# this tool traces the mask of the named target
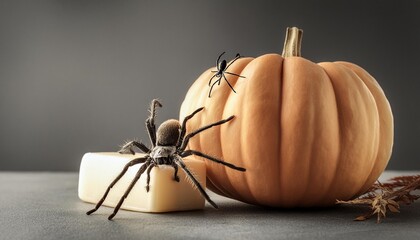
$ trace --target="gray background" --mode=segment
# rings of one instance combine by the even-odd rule
[[[165,104],[159,115],[159,120],[178,117],[178,110],[188,88],[203,71],[214,65],[215,58],[223,51],[229,52],[226,58],[231,59],[237,52],[247,56],[256,56],[272,52],[281,53],[286,26],[297,26],[304,29],[303,56],[315,62],[345,60],[356,63],[370,72],[380,83],[392,105],[395,121],[395,140],[394,151],[388,169],[420,169],[419,139],[420,135],[419,83],[420,29],[420,1],[413,0],[343,1],[148,1],[71,1],[65,0],[13,1],[0,1],[0,170],[42,170],[77,171],[83,153],[91,151],[115,151],[124,140],[133,138],[146,139],[144,124],[150,100],[157,97]]]

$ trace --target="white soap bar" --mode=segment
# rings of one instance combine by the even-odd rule
[[[150,189],[148,193],[145,189],[147,174],[143,173],[121,207],[122,209],[145,212],[163,212],[193,210],[204,208],[205,200],[180,167],[178,171],[180,182],[174,181],[174,167],[166,165],[161,165],[153,168],[150,175]],[[108,153],[86,153],[83,157],[80,168],[78,192],[80,200],[87,202],[96,204],[102,197],[109,185],[123,169],[126,163],[133,159],[145,155],[136,153],[136,155],[107,152]],[[139,168],[143,164],[138,164],[131,167],[110,191],[103,205],[111,207],[115,207],[120,199],[135,176]],[[206,169],[203,161],[186,158],[184,162],[193,173],[205,190]]]

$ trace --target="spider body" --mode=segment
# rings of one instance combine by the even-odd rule
[[[236,56],[228,65],[226,60],[219,61],[221,60],[222,55],[226,53],[224,52],[219,55],[219,56],[216,61],[217,72],[216,70],[210,71],[214,73],[216,73],[210,78],[209,83],[210,88],[208,97],[210,98],[213,87],[217,84],[220,85],[221,79],[224,78],[224,79],[227,83],[233,92],[237,93],[236,92],[233,87],[227,79],[225,75],[226,74],[233,75],[241,78],[245,78],[246,77],[237,74],[226,71],[233,63],[241,57],[239,53]],[[213,78],[217,78],[217,80],[212,83]]]
[[[157,146],[151,151],[150,156],[151,160],[152,158],[152,163],[154,163],[158,165],[173,165],[174,163],[173,159],[175,158],[174,154],[176,154],[176,148],[172,146]]]
[[[222,60],[219,64],[218,68],[218,72],[216,74],[217,77],[220,77],[226,69],[227,64],[226,60]]]
[[[87,212],[87,216],[99,209],[111,189],[127,171],[129,167],[140,163],[144,163],[139,169],[135,177],[114,209],[114,212],[107,218],[110,220],[115,216],[126,198],[142,174],[146,172],[147,176],[146,183],[146,191],[149,192],[150,174],[152,169],[161,165],[168,165],[174,167],[174,181],[180,182],[177,172],[179,167],[185,172],[187,176],[197,188],[201,194],[214,208],[219,208],[210,198],[194,175],[184,163],[182,158],[192,155],[203,157],[214,162],[219,163],[236,170],[241,171],[245,171],[245,169],[223,161],[195,150],[185,150],[191,137],[214,126],[220,125],[232,120],[234,116],[228,118],[202,127],[190,133],[186,134],[186,122],[196,114],[205,108],[200,108],[195,111],[184,119],[182,125],[177,120],[171,119],[164,122],[160,125],[156,132],[155,124],[156,106],[162,107],[159,101],[155,99],[152,102],[150,110],[150,116],[146,121],[146,125],[151,143],[152,148],[149,148],[141,142],[133,141],[127,143],[118,151],[123,154],[135,154],[133,147],[135,147],[146,154],[144,157],[136,158],[127,163],[121,172],[107,188],[103,196],[93,209]]]

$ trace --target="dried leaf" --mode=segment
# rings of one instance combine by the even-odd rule
[[[382,219],[386,217],[387,207],[391,213],[399,213],[400,205],[398,204],[404,203],[408,205],[419,199],[420,199],[419,195],[410,194],[414,191],[420,189],[420,174],[415,176],[401,176],[393,178],[387,183],[382,184],[379,181],[371,186],[366,192],[357,198],[346,201],[337,200],[336,203],[339,204],[365,205],[370,206],[371,211],[364,215],[358,217],[353,220],[359,221],[363,221],[369,218],[373,215],[377,214],[377,223],[380,223]]]
[[[377,197],[372,203],[372,206],[376,206],[378,204],[379,200]]]
[[[381,215],[384,217],[386,217],[386,208],[380,208]]]
[[[364,221],[368,219],[366,217],[362,215],[363,216],[359,216],[354,219],[354,221]]]
[[[394,213],[398,213],[401,212],[397,209],[399,208],[397,208],[393,205],[388,205],[389,210]]]
[[[391,199],[388,199],[388,203],[395,207],[396,208],[400,208],[399,204],[395,201]]]
[[[409,199],[410,198],[405,195],[404,195],[400,197],[401,200],[399,201],[401,201],[406,204],[407,204],[407,205],[411,203],[411,200]]]

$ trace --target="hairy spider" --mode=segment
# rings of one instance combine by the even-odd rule
[[[216,64],[217,70],[218,71],[214,70],[210,72],[216,73],[210,78],[209,83],[210,88],[208,98],[209,96],[210,99],[212,90],[216,83],[219,85],[223,76],[224,79],[232,90],[232,91],[236,93],[236,92],[224,74],[228,74],[243,78],[245,78],[246,77],[237,74],[226,71],[233,63],[241,57],[239,53],[236,56],[228,65],[226,61],[227,60],[224,60],[220,61],[221,56],[226,53],[225,52],[221,53],[217,59]],[[212,83],[213,78],[218,78],[213,84]]]
[[[228,118],[202,127],[190,133],[186,134],[186,122],[196,114],[204,109],[203,107],[196,110],[191,114],[185,117],[181,125],[178,120],[172,119],[163,122],[156,131],[155,123],[156,111],[156,107],[162,107],[161,103],[155,98],[151,104],[149,117],[146,121],[146,126],[152,146],[151,150],[143,143],[135,141],[131,141],[125,144],[118,152],[123,153],[135,154],[133,147],[137,148],[146,154],[144,157],[136,158],[127,163],[121,172],[111,183],[106,190],[103,196],[93,209],[85,213],[89,215],[98,210],[105,200],[110,190],[122,177],[127,171],[129,167],[140,163],[144,163],[140,168],[124,194],[114,209],[112,214],[107,218],[110,220],[116,215],[124,201],[142,174],[147,170],[146,191],[149,192],[150,173],[153,168],[162,165],[171,165],[174,169],[174,180],[179,182],[178,171],[178,167],[181,167],[188,177],[197,188],[201,194],[214,208],[219,208],[210,198],[188,167],[187,167],[182,158],[192,155],[203,157],[214,162],[219,163],[236,170],[241,171],[245,171],[245,169],[223,161],[195,150],[185,150],[191,137],[212,127],[223,124],[233,119],[234,115]]]

